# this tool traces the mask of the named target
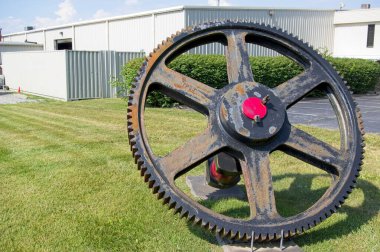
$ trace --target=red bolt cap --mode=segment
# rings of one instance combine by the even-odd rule
[[[242,105],[242,110],[244,114],[244,115],[253,120],[256,117],[254,116],[259,116],[260,118],[261,119],[265,117],[267,113],[267,107],[263,104],[262,100],[256,97],[250,97],[245,100]]]

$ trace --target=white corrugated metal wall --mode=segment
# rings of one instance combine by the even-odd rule
[[[109,98],[116,97],[117,93],[116,87],[113,87],[110,82],[114,78],[119,78],[122,66],[132,59],[145,56],[143,53],[135,52],[95,51],[66,51],[67,83],[67,100],[73,100],[95,98]]]
[[[168,37],[186,27],[185,22],[184,16],[184,12],[182,9],[181,11],[177,11],[169,13],[163,13],[155,15],[155,39],[153,45],[155,47]]]
[[[44,37],[43,32],[36,32],[34,33],[27,33],[26,35],[26,39],[29,41],[33,42],[37,42],[39,44],[44,44]]]
[[[84,22],[42,30],[19,33],[4,36],[5,41],[22,41],[27,40],[45,44],[45,50],[54,50],[54,44],[56,39],[72,38],[74,50],[104,50],[127,51],[143,51],[148,54],[154,47],[167,37],[184,27],[218,19],[240,19],[265,23],[282,28],[298,36],[308,42],[316,48],[326,48],[331,52],[333,51],[334,27],[333,20],[335,10],[297,10],[273,9],[273,16],[269,15],[269,9],[264,9],[229,7],[197,7],[186,6],[172,8],[101,20]],[[222,46],[211,45],[194,51],[198,53],[223,53]],[[250,53],[256,55],[274,55],[267,50],[251,46]]]
[[[92,51],[101,50],[107,50],[107,36],[104,35],[107,33],[107,28],[106,23],[102,22],[103,23],[97,23],[85,25],[77,26],[74,27],[75,31],[75,45],[75,50],[88,50]]]
[[[152,30],[153,24],[152,15],[147,15],[134,18],[126,19],[122,19],[113,21],[109,21],[109,35],[110,49],[120,51],[140,51],[142,50],[146,52],[152,47],[153,39],[154,36]]]
[[[116,96],[116,88],[110,84],[112,78],[119,78],[122,66],[132,59],[145,56],[139,52],[91,51],[66,51],[17,52],[4,53],[4,73],[7,79],[7,85],[12,89],[17,90],[19,86],[22,91],[35,94],[63,100],[73,100],[95,98],[107,98]]]
[[[186,26],[192,26],[207,22],[218,20],[236,20],[236,19],[267,24],[279,28],[281,28],[297,36],[305,41],[310,43],[315,49],[320,49],[325,48],[332,52],[334,43],[334,25],[333,23],[335,10],[289,10],[277,9],[271,10],[272,15],[268,14],[270,9],[244,9],[212,8],[187,8],[185,11]],[[196,48],[192,53],[204,53],[217,54],[224,53],[224,47],[219,44],[214,44]],[[249,53],[252,55],[277,55],[271,50],[257,46],[249,45]]]

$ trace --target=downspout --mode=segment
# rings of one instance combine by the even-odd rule
[[[149,53],[151,50],[152,52],[155,47],[156,47],[155,34],[156,36],[155,21],[155,13],[153,13],[152,16],[152,22],[153,28],[152,26],[153,41],[153,45],[152,49],[149,50]]]
[[[47,49],[46,42],[46,31],[44,28],[43,32],[44,40],[44,51],[48,50]]]
[[[72,26],[73,39],[71,40],[73,40],[72,43],[72,50],[76,50],[76,46],[75,31],[75,25]]]
[[[106,20],[106,50],[109,51],[110,49],[110,48],[109,41],[110,43],[109,36],[109,20]]]

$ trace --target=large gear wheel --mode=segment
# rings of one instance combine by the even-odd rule
[[[329,63],[305,43],[282,31],[261,24],[225,21],[205,24],[184,30],[169,38],[154,50],[143,64],[130,92],[127,117],[130,146],[137,165],[149,186],[171,208],[182,216],[222,236],[231,239],[247,240],[252,238],[253,231],[255,240],[270,240],[280,238],[282,232],[284,238],[300,233],[316,225],[328,217],[340,207],[354,187],[363,160],[363,128],[360,113],[344,81]],[[227,153],[238,160],[244,180],[251,214],[249,220],[230,217],[214,212],[194,200],[176,187],[174,180],[196,166],[221,152]],[[143,115],[148,91],[155,89],[207,116],[209,125],[206,130],[166,156],[160,157],[154,155],[146,134]],[[329,173],[332,179],[331,185],[319,200],[305,211],[290,217],[283,217],[277,212],[268,155],[275,150],[280,150]],[[290,124],[287,115],[287,110],[313,90],[323,86],[335,112],[338,121],[341,138],[341,145],[339,150]],[[224,44],[227,63],[228,85],[221,89],[215,89],[168,68],[167,64],[174,58],[192,48],[214,42],[218,42]],[[299,75],[274,88],[270,88],[255,81],[249,62],[247,43],[251,43],[271,49],[293,60],[303,67],[304,71]],[[242,104],[247,103],[248,109],[265,96],[268,101],[264,110],[243,112]],[[254,123],[251,117],[261,119]]]

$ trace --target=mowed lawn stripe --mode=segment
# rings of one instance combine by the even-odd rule
[[[103,111],[101,111],[94,109],[93,111],[89,110],[85,111],[75,111],[75,115],[72,115],[73,111],[72,110],[52,111],[43,109],[25,108],[21,111],[15,108],[12,108],[7,111],[15,113],[22,113],[22,115],[30,115],[37,116],[41,119],[47,119],[51,120],[53,118],[56,120],[60,120],[66,124],[70,124],[76,127],[97,126],[104,129],[114,130],[120,132],[121,126],[126,126],[126,115],[121,117],[120,113],[117,115],[102,115]],[[123,121],[124,125],[122,123]]]
[[[182,222],[182,228],[176,229],[178,218],[172,218],[172,214],[162,207],[160,202],[156,201],[140,177],[130,155],[125,126],[126,111],[121,108],[111,113],[109,109],[106,116],[95,101],[95,106],[67,106],[74,103],[52,103],[1,107],[0,134],[6,158],[0,160],[0,203],[0,247],[12,250],[121,250],[130,251],[156,249],[160,251],[184,249],[190,241],[194,249],[199,251],[205,248],[211,248],[207,240],[200,239],[189,231],[186,224]],[[172,229],[166,227],[161,234],[158,227],[172,226]],[[164,242],[165,238],[172,240],[170,245]],[[155,237],[149,239],[147,232]],[[124,103],[117,101],[119,105]]]
[[[105,99],[71,102],[49,102],[0,106],[0,250],[9,251],[111,251],[221,251],[213,236],[172,215],[150,192],[137,171],[129,150],[126,129],[126,102],[118,99]],[[369,251],[378,247],[380,219],[379,212],[379,203],[380,170],[379,166],[380,140],[379,135],[367,135],[366,159],[357,188],[338,213],[305,235],[296,238],[296,242],[306,251]],[[274,185],[280,203],[290,214],[321,195],[326,188],[326,181],[320,170],[311,168],[281,153],[275,153],[271,159],[273,167]],[[145,115],[148,136],[156,152],[163,155],[204,130],[207,123],[206,117],[188,110],[147,108]],[[214,211],[229,212],[238,216],[245,206],[241,201],[226,200],[219,202],[206,202]],[[336,132],[307,127],[302,128],[334,145],[339,146],[339,136]],[[192,174],[201,174],[205,168],[201,167]],[[184,179],[178,182],[180,188],[185,188]]]

